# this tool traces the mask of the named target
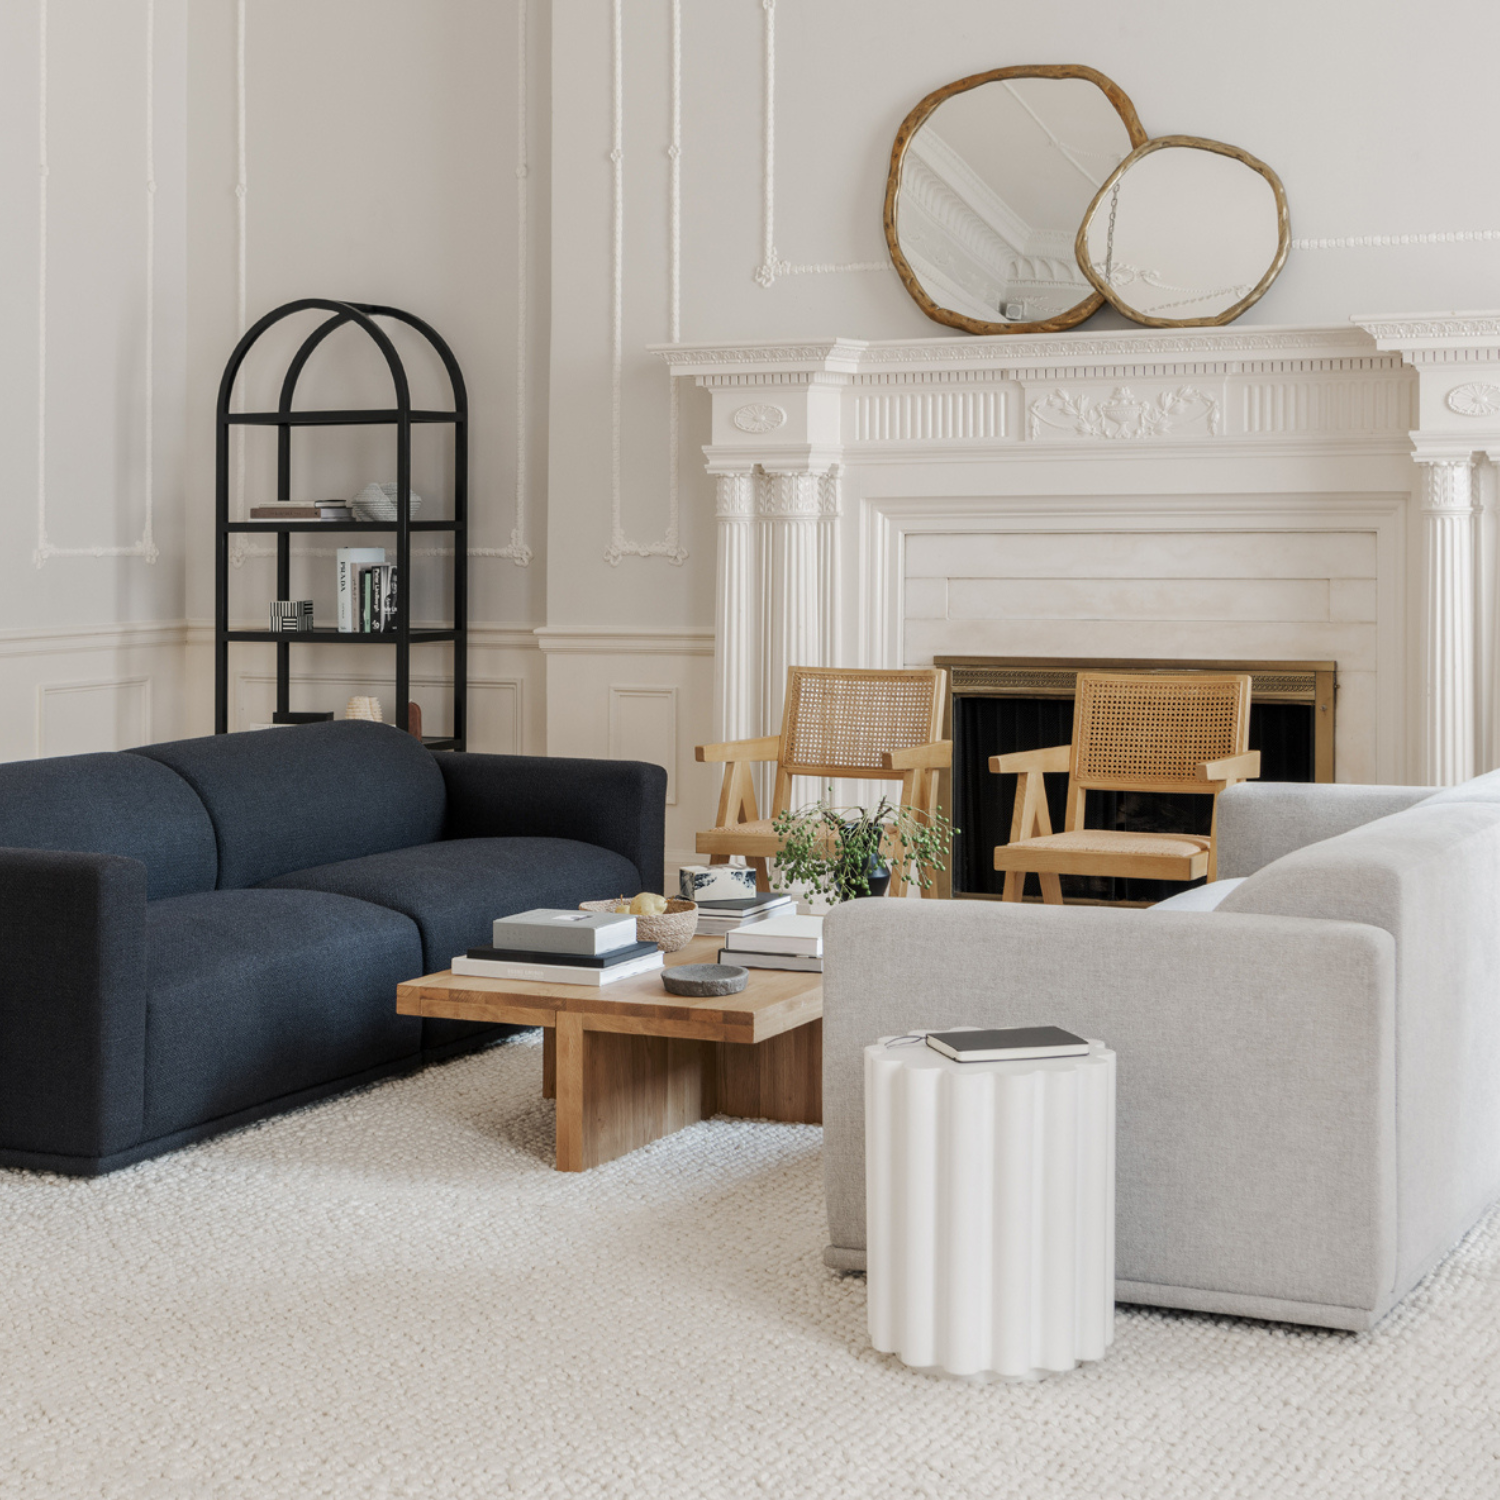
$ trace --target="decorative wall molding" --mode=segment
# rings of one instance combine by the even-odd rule
[[[511,715],[513,729],[509,744],[484,746],[489,753],[523,754],[525,691],[524,678],[486,675],[468,675],[467,680],[468,693],[491,693],[510,698],[513,705]],[[393,686],[390,676],[358,671],[348,672],[326,671],[311,673],[293,671],[291,685],[322,685],[336,688],[336,696],[373,695],[390,705]],[[235,676],[236,688],[232,722],[237,722],[247,711],[245,688],[260,688],[274,704],[275,674],[243,671]],[[430,673],[412,674],[409,681],[410,689],[424,688],[437,690],[439,697],[433,708],[447,712],[447,703],[442,700],[451,690],[452,676]],[[472,723],[474,704],[470,701],[469,716]]]
[[[515,458],[514,491],[515,520],[509,543],[501,548],[469,548],[469,555],[508,557],[517,566],[528,567],[533,555],[525,537],[529,481],[530,296],[530,168],[528,16],[530,0],[517,0],[517,110],[516,191],[517,231]]]
[[[610,369],[611,393],[611,539],[604,556],[615,567],[625,556],[662,557],[679,566],[689,555],[680,544],[677,446],[680,423],[676,380],[671,381],[669,432],[668,520],[665,535],[660,542],[640,543],[629,538],[623,526],[623,363],[625,182],[624,177],[624,81],[622,0],[612,0],[612,116],[610,160],[612,167],[611,310]],[[673,47],[672,105],[673,139],[667,151],[674,167],[680,154],[680,5],[672,5]],[[678,288],[680,253],[669,255],[669,279],[673,305],[669,325],[679,327]],[[680,233],[680,174],[670,173],[673,227]]]
[[[189,622],[185,620],[55,628],[23,628],[0,630],[0,658],[26,657],[62,653],[83,653],[180,647],[188,643]]]
[[[785,409],[770,403],[751,403],[737,409],[730,418],[734,426],[743,432],[757,434],[772,432],[781,427],[786,421]]]
[[[125,677],[110,677],[68,682],[38,683],[36,691],[35,731],[35,754],[39,758],[51,755],[82,753],[99,750],[119,750],[150,743],[152,738],[151,678],[148,674]],[[49,709],[55,705],[59,707],[75,696],[113,694],[115,714],[128,707],[135,721],[135,728],[104,736],[94,732],[70,745],[57,745],[49,731]],[[91,728],[96,730],[101,712],[110,705],[102,701],[93,709]]]
[[[40,569],[50,557],[137,557],[153,565],[161,555],[154,541],[154,526],[155,236],[155,0],[145,0],[144,132],[145,260],[143,360],[143,483],[145,512],[140,540],[127,546],[59,547],[52,542],[48,529],[47,464],[47,413],[48,183],[50,172],[48,145],[49,60],[48,47],[49,0],[38,0],[38,160],[37,401],[37,543],[33,553],[33,565]]]
[[[763,43],[763,173],[762,196],[763,235],[761,260],[752,277],[763,288],[770,289],[779,277],[791,275],[894,271],[888,259],[870,262],[795,264],[780,259],[775,246],[775,14],[776,0],[760,0],[764,16]]]
[[[548,654],[562,653],[588,655],[614,654],[637,655],[710,656],[714,650],[714,633],[708,630],[685,628],[654,628],[631,626],[601,627],[575,627],[543,626],[532,632],[541,651]]]
[[[515,172],[517,188],[517,229],[515,465],[514,474],[515,520],[507,546],[469,546],[466,555],[471,558],[506,558],[521,567],[529,566],[533,553],[526,539],[530,463],[529,421],[531,296],[530,273],[530,167],[528,18],[530,0],[517,0],[517,142]],[[248,330],[248,145],[247,0],[236,0],[235,81],[236,150],[236,326],[238,338]],[[236,519],[245,519],[247,427],[237,426],[230,432],[234,451],[234,482],[230,510]],[[250,559],[275,557],[276,547],[248,542],[242,532],[233,534],[230,545],[230,564],[238,570]],[[294,535],[292,556],[332,556],[334,549],[299,546]],[[451,555],[452,548],[413,548],[413,557]],[[238,389],[232,399],[233,410],[244,409]]]
[[[612,759],[641,760],[664,766],[668,777],[666,804],[674,807],[678,800],[677,736],[678,732],[678,688],[671,685],[632,685],[610,684],[608,694],[606,754]]]
[[[1500,385],[1474,382],[1452,388],[1443,400],[1449,411],[1468,417],[1492,416],[1500,412]]]
[[[1107,441],[1125,441],[1155,438],[1201,422],[1206,428],[1206,436],[1215,436],[1220,429],[1220,409],[1215,398],[1186,385],[1149,399],[1138,397],[1126,386],[1118,386],[1104,399],[1058,389],[1031,403],[1028,409],[1028,435],[1035,439],[1045,427],[1068,431],[1082,437]]]
[[[1298,250],[1337,250],[1357,248],[1394,248],[1403,246],[1500,241],[1500,230],[1482,230],[1478,231],[1435,231],[1416,233],[1292,239],[1291,248]]]

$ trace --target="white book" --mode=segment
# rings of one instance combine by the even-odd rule
[[[628,913],[597,912],[563,909],[534,909],[495,920],[492,926],[492,945],[497,948],[546,953],[592,955],[607,953],[637,941],[636,918]]]
[[[728,946],[734,949],[797,956],[818,957],[822,955],[822,934],[823,918],[819,916],[782,916],[778,915],[732,929],[728,935]]]
[[[664,955],[659,951],[609,967],[599,968],[565,964],[541,964],[471,959],[465,956],[455,956],[451,964],[452,972],[458,976],[601,987],[623,979],[662,969]]]
[[[755,969],[772,969],[822,973],[824,962],[822,957],[787,955],[720,948],[717,963]]]
[[[385,548],[345,547],[336,550],[337,582],[337,627],[341,633],[357,633],[359,629],[359,592],[356,574],[360,567],[372,564],[383,564],[385,560]]]

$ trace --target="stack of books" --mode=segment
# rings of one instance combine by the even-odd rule
[[[338,630],[345,633],[384,633],[395,630],[396,605],[398,584],[396,564],[386,563],[384,548],[340,548],[337,552],[337,586]]]
[[[280,521],[308,521],[351,522],[354,518],[349,502],[341,500],[320,500],[308,502],[282,502],[252,507],[249,514],[251,520]]]
[[[767,917],[751,924],[736,927],[726,935],[726,946],[720,950],[718,962],[746,967],[823,972],[822,916],[783,915]]]
[[[663,954],[655,943],[637,941],[635,916],[556,909],[536,909],[494,921],[491,946],[473,948],[451,960],[454,975],[599,987],[663,967]]]
[[[794,904],[789,894],[759,893],[753,896],[698,901],[697,935],[724,936],[737,927],[754,923],[772,915],[791,915],[794,911]]]

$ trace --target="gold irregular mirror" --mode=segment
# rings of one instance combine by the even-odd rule
[[[930,319],[977,334],[1049,331],[1073,327],[1095,312],[1104,300],[1084,276],[1075,257],[1075,241],[1084,212],[1109,177],[1146,137],[1129,98],[1106,76],[1082,65],[1005,67],[959,80],[926,96],[905,118],[893,145],[884,209],[885,234],[892,259],[908,291]]]
[[[1283,266],[1290,243],[1288,207],[1280,180],[1268,166],[1238,148],[1192,136],[1167,136],[1142,144],[1113,172],[1091,204],[1077,235],[1076,257],[1092,285],[1125,316],[1154,328],[1228,324],[1263,296]]]

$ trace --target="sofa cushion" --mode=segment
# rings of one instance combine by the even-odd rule
[[[1437,792],[1427,799],[1426,805],[1443,805],[1458,802],[1475,802],[1500,803],[1500,769],[1488,773]]]
[[[573,908],[582,900],[602,899],[634,889],[639,880],[633,864],[615,852],[572,840],[530,837],[450,840],[289,873],[267,883],[272,888],[328,891],[393,909],[412,919],[420,930],[427,973],[444,969],[468,948],[490,943],[494,919],[532,908]]]
[[[620,854],[574,840],[534,837],[451,840],[289,873],[269,883],[276,888],[328,891],[395,909],[414,921],[422,934],[424,973],[441,971],[469,947],[490,943],[495,918],[538,907],[572,908],[582,900],[601,899],[640,889],[635,865]],[[423,1045],[428,1051],[470,1038],[506,1035],[516,1028],[429,1018],[424,1024]]]
[[[1243,883],[1244,877],[1212,881],[1200,886],[1190,887],[1151,906],[1151,910],[1201,911],[1207,912],[1216,910],[1226,897]]]
[[[104,753],[0,764],[0,846],[125,856],[145,864],[148,900],[214,889],[218,867],[214,831],[205,808],[188,783],[167,766],[127,754]]]
[[[187,895],[151,903],[146,912],[146,1019],[144,1139],[149,1140],[418,1053],[422,1023],[395,1011],[395,986],[422,973],[421,943],[413,922],[386,907],[369,905],[331,894],[301,891],[244,890]]]
[[[446,802],[443,780],[430,753],[413,737],[390,726],[364,721],[338,721],[204,738],[143,747],[128,754],[153,759],[177,772],[202,799],[217,835],[220,890],[256,886],[284,873],[423,843],[442,837]]]

